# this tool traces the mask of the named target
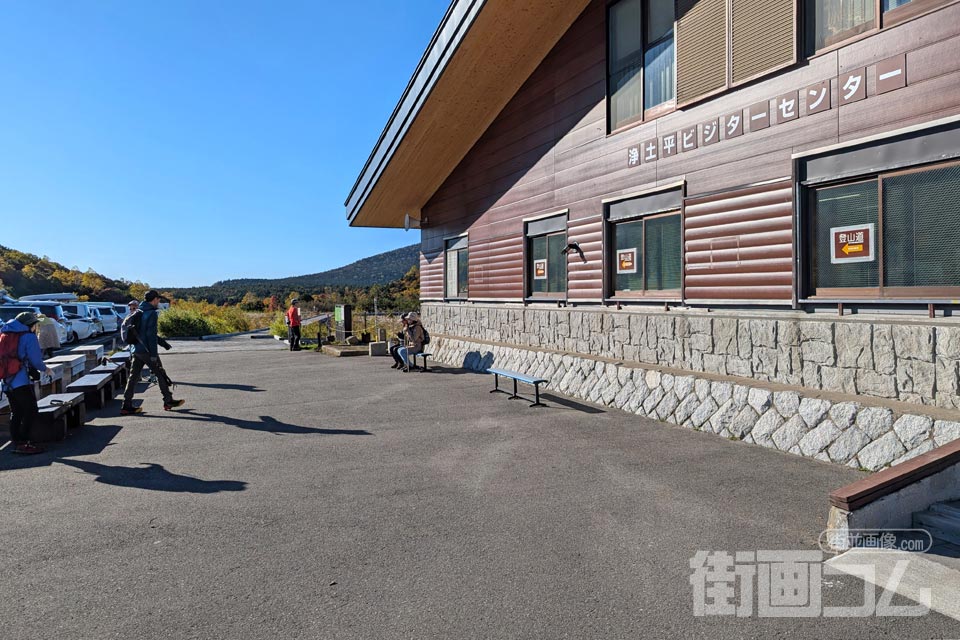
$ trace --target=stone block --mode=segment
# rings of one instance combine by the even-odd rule
[[[936,446],[941,446],[960,438],[960,422],[936,420],[934,424],[933,436]]]
[[[830,409],[829,415],[832,422],[843,431],[854,424],[857,414],[861,407],[860,403],[848,402],[834,404]]]
[[[688,394],[680,401],[674,413],[676,423],[684,426],[688,426],[691,417],[693,413],[701,403],[700,399],[694,394]]]
[[[743,322],[749,322],[750,331],[754,347],[762,347],[775,348],[777,344],[777,322],[772,320],[752,320]]]
[[[832,366],[836,364],[836,358],[833,344],[816,341],[804,341],[801,346],[801,354],[804,364],[811,363]]]
[[[738,356],[731,355],[726,358],[726,374],[748,378],[753,376],[752,364],[751,360],[747,358],[743,358]]]
[[[802,372],[802,382],[803,386],[813,389],[822,389],[822,384],[820,372],[821,366],[813,362],[804,362]]]
[[[758,347],[754,349],[752,360],[753,377],[763,380],[775,380],[777,373],[778,352],[775,349]]]
[[[798,393],[791,391],[783,391],[773,393],[773,399],[774,405],[783,418],[789,418],[793,416],[798,412],[800,403],[800,397]]]
[[[898,359],[918,360],[924,362],[933,362],[934,346],[934,328],[929,326],[893,325],[892,329],[893,333],[894,351]]]
[[[769,390],[757,388],[750,388],[748,392],[748,404],[756,411],[758,415],[766,412],[771,406],[773,399],[773,393]]]
[[[800,403],[798,410],[799,415],[802,417],[807,426],[812,427],[816,426],[828,412],[831,406],[830,402],[826,400],[810,398],[803,398]]]
[[[759,418],[758,413],[750,406],[743,406],[731,422],[728,428],[731,434],[743,440],[752,430],[756,424]]]
[[[800,349],[797,347],[790,347],[785,351],[778,353],[776,381],[788,384],[802,384],[802,361],[800,355]]]
[[[659,387],[654,387],[644,401],[642,407],[643,414],[647,416],[653,417],[654,415],[653,411],[663,398],[665,395],[664,391]]]
[[[673,390],[675,382],[675,376],[671,374],[664,373],[661,377],[660,385],[665,391],[669,391]]]
[[[857,457],[861,466],[871,471],[876,471],[886,466],[904,454],[906,450],[895,434],[891,432],[865,446],[857,455]]]
[[[772,438],[776,448],[782,451],[787,451],[798,444],[801,439],[807,434],[808,428],[803,420],[798,414],[789,419],[773,434]]]
[[[737,331],[737,354],[739,358],[748,361],[751,359],[753,350],[753,341],[751,333],[751,325],[749,321],[739,321]]]
[[[695,429],[701,429],[705,423],[709,420],[719,407],[716,402],[712,397],[707,397],[694,411],[690,417],[691,422]]]
[[[839,436],[836,439],[827,449],[830,459],[834,462],[844,464],[852,461],[858,452],[871,441],[870,437],[855,427],[850,427]]]
[[[764,446],[773,447],[772,435],[784,424],[784,420],[775,408],[770,408],[764,413],[759,418],[751,431],[752,438],[755,443]]]
[[[738,321],[734,318],[716,318],[714,321],[714,353],[719,354],[729,354],[733,355],[737,354],[737,327]]]
[[[636,388],[632,380],[627,380],[621,387],[620,391],[614,399],[613,404],[614,407],[622,409],[628,404],[631,397],[635,392]]]
[[[934,364],[915,360],[898,359],[896,376],[899,395],[902,399],[906,394],[915,394],[931,402],[934,397],[934,388],[936,376],[936,368]]]
[[[690,336],[689,343],[692,350],[704,353],[712,353],[713,349],[713,339],[711,335],[696,334],[696,333]]]
[[[875,372],[879,374],[888,375],[895,373],[896,354],[894,349],[893,334],[891,325],[873,325],[873,337],[872,348]]]
[[[662,374],[658,371],[654,370],[648,370],[645,375],[645,380],[648,387],[652,389],[656,388],[660,386]]]
[[[738,412],[731,398],[719,406],[718,410],[710,417],[709,423],[711,430],[715,433],[720,434],[724,432],[729,432],[730,427]]]
[[[714,398],[718,405],[722,405],[732,398],[733,390],[733,383],[720,381],[711,382],[710,392],[712,397]]]
[[[912,415],[903,415],[894,423],[893,428],[895,433],[908,451],[920,445],[923,441],[928,440],[931,434],[933,423],[933,419],[926,416]]]
[[[371,342],[368,346],[368,356],[384,356],[388,355],[388,350],[386,342]]]
[[[674,390],[680,399],[682,399],[694,393],[695,379],[691,376],[681,376],[676,378],[674,384]]]
[[[951,360],[960,360],[960,327],[936,327],[936,355],[940,358]]]
[[[703,357],[703,369],[705,372],[723,375],[727,375],[726,362],[726,358],[722,355],[705,354]]]
[[[821,388],[826,391],[839,392],[855,395],[857,393],[856,380],[856,369],[820,366]]]
[[[679,400],[674,392],[667,391],[660,403],[655,407],[654,412],[657,418],[664,421],[670,420],[679,404]]]
[[[800,334],[800,340],[801,344],[811,341],[832,345],[834,341],[834,322],[826,321],[799,321],[798,326]]]
[[[894,375],[881,374],[867,370],[858,370],[856,380],[858,392],[862,394],[885,398],[897,398],[896,379]]]
[[[777,343],[779,348],[800,346],[800,333],[798,323],[790,319],[785,321],[777,321]]]
[[[859,412],[856,419],[856,426],[867,435],[872,440],[876,440],[892,430],[893,424],[893,413],[891,409],[882,407],[866,407]]]
[[[810,431],[800,440],[799,445],[803,455],[809,457],[813,457],[817,454],[823,451],[838,437],[843,433],[831,420],[825,420],[818,426]]]
[[[835,339],[837,359],[837,366],[847,368],[860,368],[873,369],[873,354],[871,348],[872,327],[868,324],[849,322],[837,322],[835,328]]]
[[[905,462],[930,451],[936,446],[932,440],[928,440],[923,442],[919,445],[891,463],[891,466],[895,466],[900,463]]]
[[[624,407],[624,410],[633,413],[637,413],[640,409],[644,401],[651,391],[643,384],[638,384],[634,382],[635,390],[628,402]]]
[[[710,388],[711,384],[709,380],[699,378],[695,380],[694,387],[695,392],[698,398],[703,402],[710,394]]]
[[[732,397],[735,405],[738,410],[744,408],[748,403],[749,388],[743,385],[734,385]]]

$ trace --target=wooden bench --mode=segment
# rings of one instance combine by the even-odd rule
[[[108,356],[107,355],[107,360],[112,363],[123,365],[128,371],[132,366],[132,353],[129,351],[118,351]]]
[[[513,371],[493,368],[488,368],[486,372],[494,375],[495,379],[495,388],[489,392],[494,393],[498,392],[509,393],[506,391],[499,389],[499,377],[509,378],[513,380],[513,392],[509,399],[515,399],[520,398],[517,393],[517,385],[518,381],[533,385],[535,390],[535,402],[530,405],[531,407],[538,406],[547,406],[540,402],[539,389],[539,385],[548,381],[547,379],[537,378]]]
[[[83,354],[76,354],[72,355],[61,355],[45,360],[45,362],[48,366],[54,364],[59,364],[63,365],[65,369],[63,377],[65,384],[80,377],[84,374],[86,366],[86,356]]]
[[[86,359],[86,370],[88,372],[100,364],[100,362],[104,355],[104,345],[85,345],[73,348],[71,351],[72,354],[80,355],[84,355]]]
[[[104,407],[107,401],[113,397],[113,374],[104,373],[102,374],[88,374],[73,382],[67,388],[67,393],[75,393],[79,392],[84,394],[87,406],[94,408],[100,408]]]
[[[125,366],[115,363],[108,362],[93,369],[90,374],[110,374],[113,378],[113,382],[114,390],[118,391],[125,389],[128,376],[128,372]]]
[[[31,428],[30,440],[37,442],[51,442],[63,440],[66,436],[67,429],[81,427],[86,421],[85,398],[84,393],[66,393],[47,396],[38,401],[39,412]]]
[[[423,359],[423,365],[420,371],[423,372],[429,372],[428,364],[427,360],[432,354],[424,352],[420,352],[422,353],[411,354],[413,361],[413,365],[417,367],[417,358],[419,357]]]

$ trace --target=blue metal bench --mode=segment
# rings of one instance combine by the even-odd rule
[[[546,379],[533,377],[518,372],[507,370],[492,368],[488,368],[486,372],[494,375],[495,379],[495,388],[489,392],[494,393],[499,392],[508,393],[507,391],[499,389],[499,377],[502,376],[513,380],[513,392],[509,399],[515,399],[520,398],[517,393],[517,385],[518,381],[533,385],[535,390],[535,402],[529,406],[547,406],[540,402],[539,389],[539,385],[549,381]]]
[[[425,352],[411,354],[413,361],[413,365],[417,365],[417,358],[420,357],[423,359],[423,366],[420,370],[420,372],[428,372],[430,371],[428,367],[427,360],[432,354]]]

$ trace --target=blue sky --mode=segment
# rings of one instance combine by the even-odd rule
[[[419,241],[418,231],[349,228],[343,202],[447,8],[448,0],[375,0],[366,2],[217,0],[91,0],[86,2],[4,1],[0,30],[0,245],[48,257],[67,266],[161,286],[205,285],[226,278],[291,276],[321,271]]]

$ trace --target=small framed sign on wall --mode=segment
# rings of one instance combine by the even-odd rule
[[[534,280],[543,280],[547,279],[547,260],[545,259],[534,260],[533,266],[534,270]]]
[[[636,248],[630,248],[626,249],[621,249],[617,250],[617,274],[631,274],[637,272],[636,260],[637,250]]]

